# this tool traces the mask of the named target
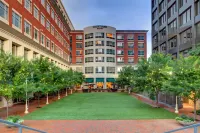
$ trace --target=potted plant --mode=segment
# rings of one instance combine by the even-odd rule
[[[9,116],[6,120],[6,121],[17,124],[23,124],[24,122],[24,120],[19,116]],[[6,124],[8,128],[9,127],[15,127],[12,125]]]
[[[175,118],[177,122],[184,126],[188,126],[194,124],[195,124],[195,120],[192,118],[185,115],[181,115],[181,116]]]

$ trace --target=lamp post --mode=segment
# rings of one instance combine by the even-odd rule
[[[26,114],[30,113],[28,111],[28,100],[27,87],[27,81],[28,81],[26,77],[26,99],[25,110],[25,114]]]
[[[178,108],[178,96],[176,96],[176,102],[175,109],[175,113],[178,114],[179,113]]]

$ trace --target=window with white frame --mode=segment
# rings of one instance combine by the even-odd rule
[[[34,39],[38,41],[39,39],[39,31],[38,30],[34,28]]]
[[[134,35],[128,35],[127,38],[129,40],[134,40]]]
[[[104,73],[104,67],[99,66],[97,67],[96,68],[96,73]]]
[[[45,0],[41,0],[41,3],[44,7],[45,5]]]
[[[46,39],[46,46],[49,50],[50,46],[50,41],[47,37]]]
[[[50,30],[50,23],[47,19],[46,24],[46,28],[49,32]]]
[[[41,14],[41,23],[44,27],[45,25],[45,18],[43,14]]]
[[[49,14],[50,14],[50,5],[47,1],[46,5],[46,9]]]
[[[119,48],[123,48],[124,47],[124,43],[122,42],[117,42],[117,47]]]
[[[54,35],[55,28],[54,28],[52,24],[51,29],[51,34]]]
[[[38,8],[34,6],[34,16],[38,21],[39,19],[39,12]]]
[[[144,50],[139,50],[138,52],[138,56],[144,56]]]
[[[30,24],[26,21],[24,21],[24,31],[27,35],[31,35],[31,24]]]
[[[110,73],[114,74],[115,72],[115,67],[107,67],[107,73]]]
[[[117,57],[117,63],[124,63],[124,57]]]
[[[31,0],[24,0],[24,6],[27,10],[31,12]]]
[[[41,45],[43,45],[44,47],[45,43],[45,37],[42,33],[41,36]]]
[[[138,43],[138,48],[144,48],[144,43]]]
[[[117,50],[117,55],[124,55],[124,50]]]
[[[55,43],[51,42],[51,51],[54,52],[54,44]]]
[[[117,40],[124,40],[124,35],[117,35]]]
[[[1,1],[0,2],[0,17],[4,18],[4,19],[8,20],[8,6],[4,3]]]
[[[12,24],[16,27],[21,29],[21,18],[18,14],[13,11],[12,14]]]
[[[133,43],[128,43],[128,48],[134,48],[134,43],[132,42]]]
[[[55,17],[55,23],[58,24],[58,18],[56,14]]]
[[[58,26],[60,29],[60,20],[58,20]]]
[[[51,9],[51,16],[53,20],[55,17],[55,13],[53,9]]]

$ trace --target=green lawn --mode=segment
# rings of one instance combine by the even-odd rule
[[[150,106],[146,104],[141,102],[129,95],[124,93],[77,93],[70,96],[64,98],[58,101],[48,105],[29,114],[25,116],[25,119],[32,120],[58,120],[62,119],[75,120],[114,120],[147,119],[174,119],[176,115],[164,109],[160,108],[153,108]]]

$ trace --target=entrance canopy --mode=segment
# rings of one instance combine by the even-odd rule
[[[94,78],[86,78],[86,81],[84,82],[89,83],[94,83]]]
[[[96,82],[104,82],[104,78],[96,78]]]
[[[115,81],[115,79],[113,78],[106,78],[106,82],[110,82],[114,83]]]

